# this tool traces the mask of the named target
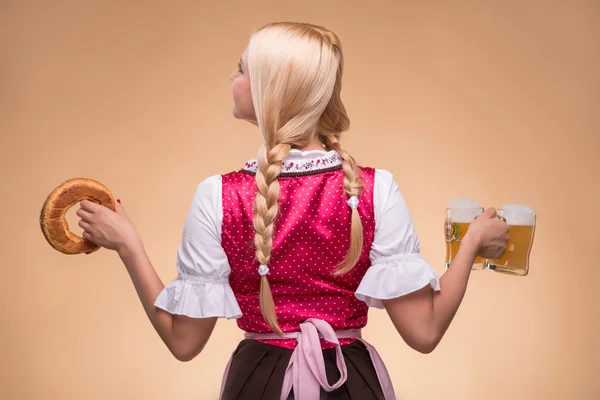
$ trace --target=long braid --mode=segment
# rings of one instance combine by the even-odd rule
[[[319,137],[327,150],[334,150],[339,154],[343,161],[342,165],[344,173],[344,190],[349,197],[362,195],[363,185],[360,171],[354,159],[342,146],[340,142],[341,133],[349,129],[350,121],[341,98],[342,80],[344,61],[341,43],[336,34],[320,26],[311,25],[312,28],[320,32],[324,39],[328,42],[339,61],[334,89],[330,100],[319,120]],[[336,274],[343,274],[351,270],[358,261],[362,253],[363,241],[363,227],[357,207],[352,209],[350,246],[346,255],[336,269]]]
[[[320,136],[326,147],[335,150],[343,160],[342,165],[344,173],[344,190],[348,196],[361,196],[364,186],[361,177],[361,173],[353,157],[344,149],[339,141],[339,134],[321,134]],[[350,247],[345,257],[336,268],[336,274],[343,274],[351,270],[358,261],[362,252],[363,242],[363,228],[358,209],[354,208],[352,211],[351,224],[351,228]]]
[[[255,177],[257,192],[254,204],[254,242],[256,259],[261,265],[258,272],[261,276],[259,303],[263,317],[274,333],[282,335],[275,311],[275,305],[268,279],[268,266],[271,256],[276,221],[279,213],[278,200],[280,193],[279,175],[282,170],[282,163],[289,155],[292,146],[304,147],[320,136],[326,148],[336,150],[343,159],[344,179],[344,189],[348,195],[358,197],[362,191],[360,172],[351,156],[339,145],[339,134],[349,129],[349,119],[340,97],[343,59],[340,41],[334,33],[320,26],[285,22],[267,25],[252,35],[248,48],[248,72],[256,120],[264,140],[258,157],[258,169]],[[348,253],[335,273],[348,272],[357,262],[362,251],[362,226],[357,209],[352,210],[351,244]]]
[[[280,185],[278,177],[282,169],[282,162],[289,154],[292,147],[288,144],[277,144],[268,153],[263,145],[258,158],[258,168],[255,179],[258,191],[255,200],[254,226],[255,232],[254,242],[256,250],[256,258],[261,265],[268,265],[271,255],[275,222],[279,212],[278,200],[280,193]],[[277,320],[274,301],[266,273],[261,279],[259,302],[264,319],[275,333],[282,335]]]

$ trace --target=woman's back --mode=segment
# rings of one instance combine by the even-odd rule
[[[351,210],[347,203],[347,196],[343,189],[343,173],[341,160],[335,151],[324,152],[301,152],[294,149],[285,161],[280,178],[279,213],[275,222],[269,272],[269,281],[276,307],[277,318],[283,332],[297,331],[300,324],[308,318],[324,319],[336,330],[362,328],[366,325],[368,307],[364,302],[357,299],[354,294],[370,264],[369,251],[374,235],[375,222],[373,196],[374,168],[360,168],[364,187],[358,210],[363,224],[363,251],[358,262],[351,271],[345,274],[335,274],[335,267],[344,257],[349,247]],[[257,293],[260,277],[256,272],[260,264],[256,261],[253,243],[254,235],[252,203],[256,194],[253,162],[249,161],[242,170],[222,175],[222,244],[230,264],[231,272],[229,281],[243,314],[237,323],[242,330],[252,332],[271,332],[260,311]],[[269,341],[268,343],[289,348],[295,348],[295,340]],[[344,339],[344,343],[350,343],[353,339]],[[334,347],[330,342],[322,347]]]

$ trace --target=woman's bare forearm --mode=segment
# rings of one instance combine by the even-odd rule
[[[157,297],[165,286],[157,274],[140,241],[134,245],[125,246],[118,250],[118,254],[125,265],[144,309],[150,321],[158,334],[172,354],[180,361],[189,361],[201,352],[208,340],[216,324],[217,317],[193,318],[182,315],[174,315],[153,305]]]
[[[472,267],[475,260],[477,252],[476,247],[468,241],[463,241],[457,254],[450,266],[440,278],[440,285],[441,289],[438,293],[433,293],[433,321],[435,336],[435,346],[440,341],[450,325],[465,295]]]
[[[384,300],[385,307],[396,329],[408,344],[414,349],[423,353],[429,353],[438,345],[452,321],[465,295],[471,269],[477,254],[476,246],[468,240],[462,243],[459,251],[450,266],[440,279],[440,291],[433,291],[429,285],[412,293],[394,299]]]
[[[149,319],[155,329],[167,347],[173,352],[174,345],[172,340],[173,316],[169,313],[154,306],[154,302],[159,294],[165,287],[155,270],[145,251],[142,244],[124,246],[124,247],[118,251],[119,256],[123,262],[129,274],[138,296]]]

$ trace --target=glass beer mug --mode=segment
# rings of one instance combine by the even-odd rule
[[[498,209],[498,216],[505,218],[509,226],[509,239],[506,246],[506,250],[501,258],[486,260],[487,268],[496,272],[521,276],[527,276],[529,269],[529,258],[533,243],[536,221],[536,216],[533,210],[529,206],[514,204],[505,205]]]
[[[446,268],[448,268],[459,250],[461,241],[464,237],[472,221],[479,215],[483,213],[484,209],[476,201],[469,199],[457,199],[452,200],[445,212],[445,222],[444,227],[446,243],[446,257],[445,262]],[[485,258],[477,257],[473,265],[472,270],[482,270],[487,266]]]

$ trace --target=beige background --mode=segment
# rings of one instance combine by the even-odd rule
[[[2,226],[0,237],[2,289],[0,399],[216,399],[222,371],[241,334],[234,321],[220,321],[205,351],[188,364],[175,361],[148,322],[127,274],[116,254],[105,249],[91,255],[66,256],[53,250],[43,239],[38,223],[40,207],[51,190],[65,179],[83,175],[109,185],[136,224],[158,273],[166,283],[175,277],[176,249],[195,186],[209,175],[239,169],[256,151],[261,141],[255,127],[232,118],[229,74],[234,68],[253,28],[275,20],[307,21],[328,26],[340,35],[347,60],[343,96],[353,123],[343,142],[360,163],[392,171],[410,207],[422,244],[422,254],[441,275],[444,271],[443,208],[453,196],[469,196],[490,207],[514,201],[531,205],[539,215],[529,277],[510,277],[488,272],[473,273],[465,300],[440,346],[430,356],[414,352],[400,339],[384,311],[373,310],[364,336],[382,352],[400,398],[414,400],[599,399],[598,367],[600,362],[597,239],[600,163],[599,1],[394,2],[338,1],[152,2],[0,1],[0,162]],[[68,218],[75,232],[80,232],[73,208]]]

